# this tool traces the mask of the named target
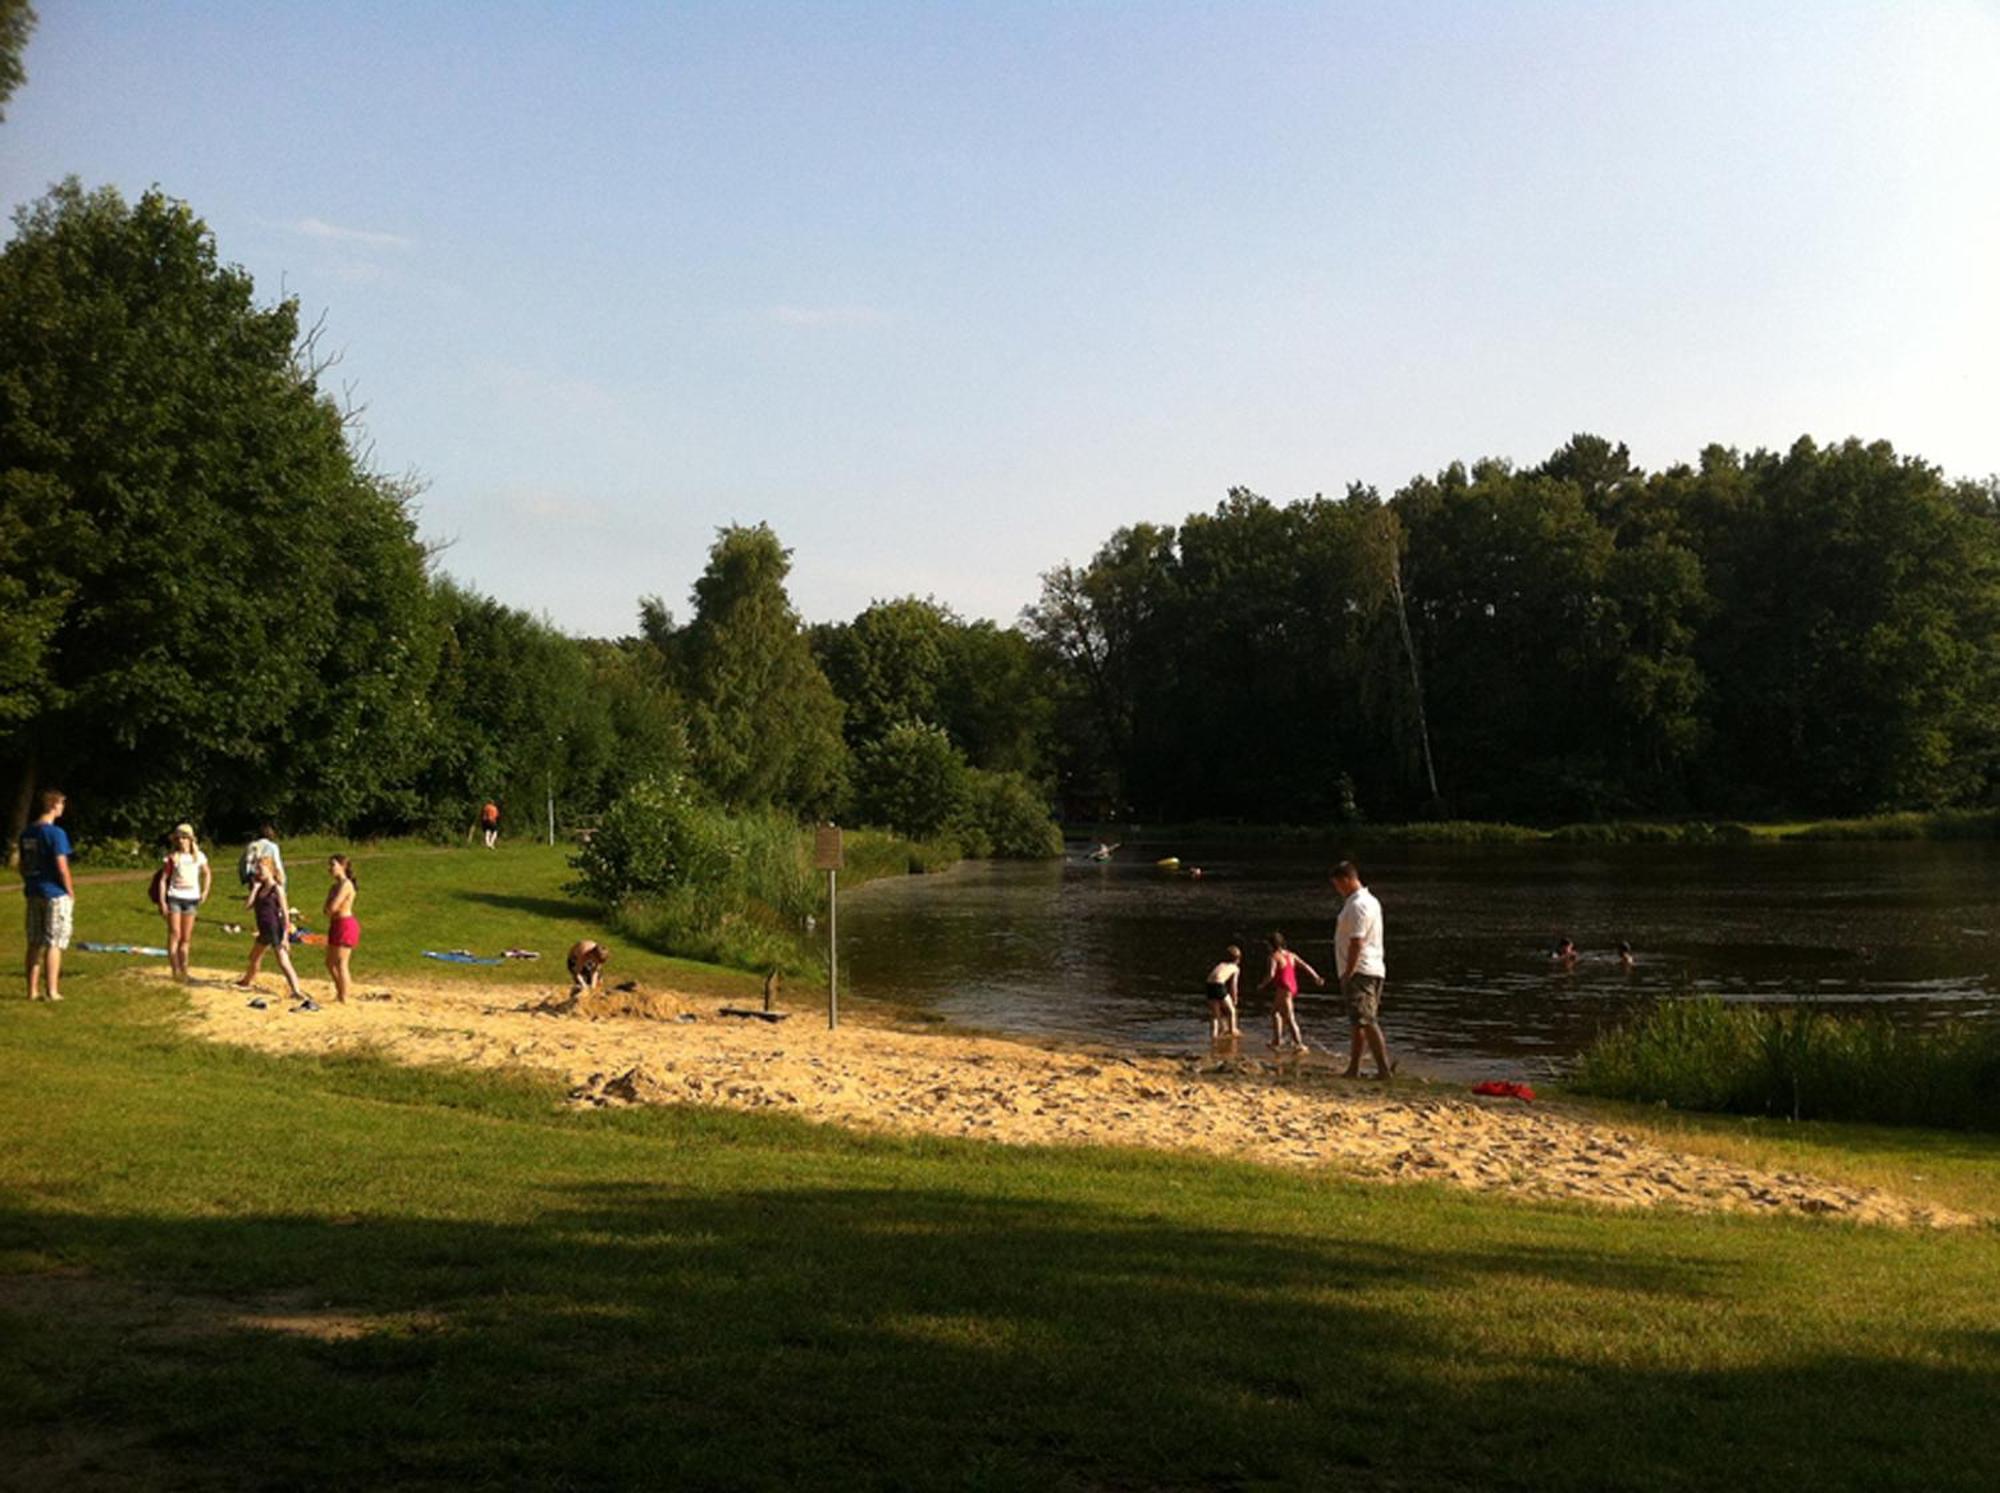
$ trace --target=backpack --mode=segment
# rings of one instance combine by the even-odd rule
[[[155,907],[159,906],[164,899],[171,872],[171,860],[164,862],[156,868],[148,885],[148,900]]]

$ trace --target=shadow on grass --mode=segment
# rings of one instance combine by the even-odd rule
[[[583,903],[556,897],[491,892],[464,888],[452,888],[448,894],[456,900],[470,902],[505,911],[511,911],[559,922],[586,923],[595,917],[594,911]]]
[[[1453,1486],[1564,1488],[1991,1486],[2000,1469],[1988,1414],[2000,1393],[2000,1344],[1959,1342],[1959,1361],[1794,1354],[1781,1363],[1694,1370],[1676,1334],[1729,1298],[1736,1266],[1565,1246],[1365,1248],[1333,1195],[1312,1239],[1193,1227],[1082,1204],[904,1189],[772,1190],[716,1195],[629,1183],[547,1189],[541,1216],[509,1226],[387,1217],[195,1220],[0,1209],[0,1251],[245,1302],[301,1291],[375,1327],[338,1340],[224,1322],[213,1332],[149,1333],[144,1305],[31,1318],[0,1356],[0,1382],[24,1429],[0,1436],[0,1457],[46,1475],[133,1472],[150,1482],[203,1486],[868,1487]],[[1653,1363],[1587,1350],[1572,1329],[1446,1339],[1436,1302],[1508,1299],[1555,1281],[1566,1308],[1652,1323]]]

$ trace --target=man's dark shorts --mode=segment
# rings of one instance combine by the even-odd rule
[[[1341,991],[1348,1004],[1351,1025],[1357,1028],[1379,1026],[1379,1009],[1384,981],[1382,976],[1357,974],[1342,981]]]

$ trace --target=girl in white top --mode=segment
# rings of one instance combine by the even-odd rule
[[[184,982],[188,977],[192,935],[199,907],[209,895],[212,877],[208,858],[200,848],[191,824],[178,824],[171,834],[171,848],[164,862],[159,908],[168,925],[168,946],[173,977]]]

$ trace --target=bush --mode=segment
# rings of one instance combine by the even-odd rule
[[[1048,859],[1063,854],[1062,832],[1052,819],[1046,798],[1018,773],[973,772],[960,837],[969,856],[1017,859]]]
[[[642,780],[614,802],[591,838],[571,859],[579,877],[569,889],[607,905],[613,925],[645,946],[678,956],[756,969],[778,968],[803,974],[818,964],[804,940],[806,920],[821,908],[824,894],[811,866],[810,833],[785,814],[767,809],[733,816],[699,799],[682,778]]]
[[[684,777],[645,778],[619,797],[605,813],[597,829],[570,862],[580,875],[571,890],[610,906],[636,896],[656,896],[685,887],[707,888],[719,885],[729,872],[728,823],[719,811],[700,803]]]
[[[904,724],[891,727],[880,739],[863,747],[857,755],[857,805],[864,819],[920,841],[938,836],[963,819],[972,787],[972,769],[944,732],[929,725]]]
[[[1579,1059],[1569,1085],[1580,1092],[1709,1111],[2000,1130],[2000,1027],[1965,1022],[1924,1029],[1894,1022],[1883,1014],[1832,1015],[1811,1007],[1785,1008],[1732,1004],[1710,997],[1666,1001],[1598,1039]]]

